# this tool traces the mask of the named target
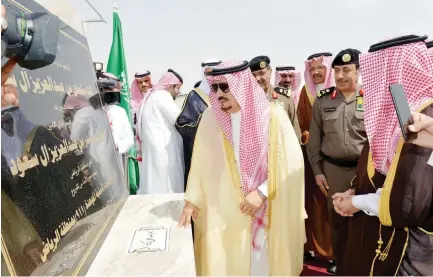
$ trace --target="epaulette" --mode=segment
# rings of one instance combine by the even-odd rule
[[[331,87],[329,88],[328,88],[321,90],[317,92],[317,98],[320,98],[331,93],[335,90],[335,87]]]
[[[291,90],[287,88],[277,87],[275,87],[274,90],[276,93],[284,96],[288,98],[291,96]]]

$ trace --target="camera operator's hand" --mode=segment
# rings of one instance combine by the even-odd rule
[[[428,116],[427,115],[415,112],[412,112],[412,116],[414,123],[408,127],[411,132],[415,132],[419,134],[418,135],[416,139],[412,141],[411,142],[411,143],[424,147],[428,148],[433,149],[433,118]]]
[[[17,62],[13,59],[9,59],[1,69],[1,83],[2,87],[1,92],[1,107],[7,107],[12,105],[14,106],[18,106],[19,104],[19,97],[18,92],[16,87],[10,84],[5,84],[9,76],[12,72]]]
[[[3,5],[1,5],[1,19],[2,17],[5,21],[6,19],[6,7]],[[1,24],[1,31],[2,33],[4,29],[3,28],[3,24]]]

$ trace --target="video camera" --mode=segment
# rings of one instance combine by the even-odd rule
[[[3,30],[1,36],[2,58],[5,56],[9,58],[13,58],[21,67],[32,70],[44,67],[53,63],[56,58],[58,46],[58,38],[61,20],[56,16],[50,13],[21,13],[17,10],[9,6],[2,0],[0,3],[6,7],[7,28]]]
[[[101,100],[103,105],[115,105],[120,103],[120,91],[119,80],[115,77],[110,75],[110,73],[104,73],[101,71],[97,71],[97,83],[100,93],[96,94],[88,99],[90,103],[95,110],[101,108]]]

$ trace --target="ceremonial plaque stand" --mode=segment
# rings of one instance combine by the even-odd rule
[[[50,15],[54,11],[61,20],[58,34],[56,58],[52,64],[32,70],[15,65],[6,83],[18,89],[19,107],[2,107],[1,136],[1,219],[2,223],[1,240],[2,276],[70,276],[85,275],[106,235],[129,194],[119,161],[104,108],[94,108],[88,99],[100,93],[96,84],[96,75],[86,38],[64,21],[76,17],[66,4],[66,0],[9,0],[1,2],[17,14],[41,13]],[[35,18],[33,26],[45,23]],[[2,57],[2,66],[8,61],[8,57]],[[32,41],[32,45],[37,45],[38,41]]]
[[[171,194],[169,195],[138,195],[130,196],[123,207],[88,272],[86,276],[196,276],[191,228],[178,228],[177,225],[184,206],[183,194]]]

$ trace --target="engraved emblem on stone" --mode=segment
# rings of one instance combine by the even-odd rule
[[[169,241],[169,234],[170,228],[160,227],[143,227],[139,229],[135,230],[127,253],[142,252],[155,252],[168,251]]]

